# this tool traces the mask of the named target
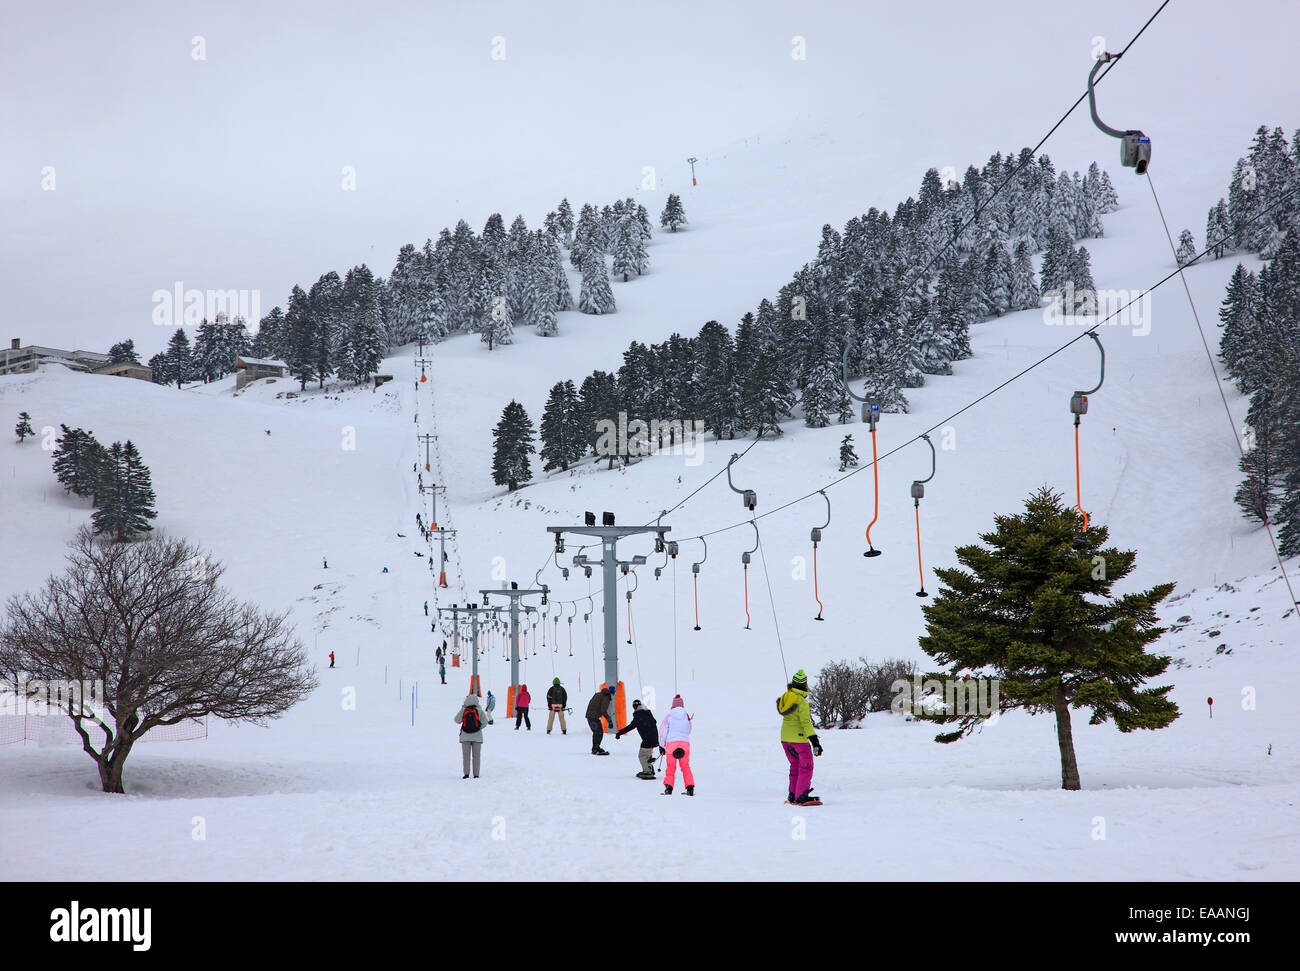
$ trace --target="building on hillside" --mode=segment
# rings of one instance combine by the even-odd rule
[[[67,350],[37,345],[22,346],[19,338],[13,338],[8,349],[0,350],[0,375],[33,372],[40,364],[56,363],[77,371],[90,372],[107,364],[110,360],[108,354],[78,350]]]
[[[109,364],[94,368],[91,373],[100,375],[119,376],[140,380],[152,383],[153,379],[153,373],[151,368],[145,365],[129,362],[122,362]]]
[[[236,390],[241,389],[251,382],[265,378],[278,378],[285,377],[288,371],[288,365],[283,361],[245,357],[237,357],[235,363],[238,372],[236,378]]]

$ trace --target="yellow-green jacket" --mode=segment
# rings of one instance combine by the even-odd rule
[[[781,738],[782,743],[807,743],[815,731],[808,704],[806,691],[795,689],[788,689],[777,701],[778,712],[783,715]]]

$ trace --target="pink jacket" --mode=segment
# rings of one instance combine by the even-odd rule
[[[528,707],[531,699],[531,697],[524,685],[521,685],[520,690],[515,700],[516,707]]]

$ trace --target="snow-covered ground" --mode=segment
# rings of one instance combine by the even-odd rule
[[[1179,582],[1161,614],[1174,628],[1157,646],[1175,657],[1167,676],[1183,714],[1168,730],[1127,734],[1074,717],[1083,792],[1062,793],[1052,721],[1015,714],[952,746],[934,744],[934,727],[877,714],[860,731],[825,731],[815,782],[827,805],[800,811],[783,805],[786,769],[773,702],[792,670],[855,657],[923,659],[910,481],[928,472],[928,451],[916,445],[880,464],[881,519],[871,535],[883,558],[861,558],[873,496],[869,470],[830,490],[832,521],[819,552],[825,623],[815,623],[808,531],[825,517],[819,496],[760,521],[763,547],[748,576],[752,629],[746,630],[740,553],[754,544],[739,497],[719,478],[664,521],[680,539],[737,523],[709,541],[695,633],[689,563],[702,553],[693,540],[659,581],[643,567],[633,599],[635,645],[620,644],[623,680],[662,717],[675,690],[695,716],[696,799],[659,797],[660,786],[635,779],[635,739],[605,743],[615,756],[593,760],[580,715],[601,672],[599,611],[551,647],[527,655],[524,678],[539,701],[553,675],[570,688],[570,735],[512,731],[501,710],[484,746],[484,778],[462,782],[453,715],[468,683],[468,668],[448,668],[449,685],[439,685],[423,605],[478,599],[477,589],[542,576],[558,602],[586,596],[586,579],[559,579],[545,526],[579,523],[584,510],[614,510],[622,523],[645,523],[693,491],[748,442],[706,442],[700,463],[665,455],[613,473],[592,467],[542,477],[512,496],[490,483],[490,429],[512,396],[538,421],[550,384],[617,366],[629,340],[656,341],[714,318],[732,326],[813,254],[822,222],[840,224],[863,208],[859,136],[795,131],[702,155],[701,188],[685,195],[690,230],[654,237],[649,276],[614,288],[620,311],[609,318],[562,314],[557,340],[525,333],[491,354],[471,336],[434,347],[430,384],[417,386],[410,348],[384,365],[397,379],[377,391],[330,388],[284,399],[293,382],[172,389],[63,371],[0,378],[0,415],[29,410],[34,426],[83,425],[105,442],[131,437],[153,472],[162,530],[201,542],[228,566],[228,586],[270,608],[290,607],[323,681],[317,694],[267,729],[214,723],[206,741],[141,745],[126,764],[126,797],[101,794],[91,761],[73,747],[0,747],[0,874],[15,879],[446,879],[461,871],[467,850],[501,877],[715,879],[794,875],[808,878],[1293,879],[1300,875],[1297,667],[1289,653],[1300,631],[1265,537],[1237,515],[1235,447],[1185,297],[1174,283],[1153,294],[1149,336],[1106,326],[1107,378],[1082,425],[1084,503],[1118,543],[1141,551],[1133,583]],[[939,463],[921,510],[927,587],[938,587],[930,571],[1045,482],[1074,498],[1070,392],[1096,381],[1092,343],[1082,341],[936,433]],[[0,503],[5,511],[0,596],[31,589],[61,564],[64,543],[90,515],[86,503],[63,496],[39,440],[0,446]],[[881,420],[882,452],[937,422],[1075,334],[1026,311],[974,329],[974,357],[909,394],[912,413]],[[1168,273],[1172,259],[1144,183],[1111,163],[1109,141],[1090,156],[1053,157],[1059,168],[1081,169],[1096,156],[1112,171],[1123,205],[1089,247],[1099,288],[1138,289]],[[781,440],[759,442],[735,468],[736,483],[758,491],[761,514],[836,478],[838,440],[848,431],[869,457],[865,425],[811,430],[790,422]],[[457,529],[465,589],[435,590],[415,527],[417,433],[436,431],[448,495],[440,519]],[[1158,183],[1172,222],[1198,228],[1252,127],[1244,123],[1235,143]],[[1203,319],[1212,320],[1235,259],[1188,272]],[[775,175],[806,156],[815,143],[815,177],[751,205]],[[483,660],[484,686],[504,700],[509,671],[498,644]]]

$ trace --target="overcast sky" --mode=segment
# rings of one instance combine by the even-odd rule
[[[131,336],[145,357],[162,347],[170,331],[151,324],[153,291],[174,288],[260,290],[263,313],[326,271],[365,262],[386,276],[402,243],[422,241],[463,215],[477,231],[492,210],[536,221],[561,197],[602,202],[635,192],[647,164],[677,180],[686,177],[685,160],[756,133],[851,127],[892,150],[862,176],[862,205],[890,205],[914,191],[923,171],[1034,142],[1084,88],[1094,36],[1118,50],[1158,5],[1158,0],[984,0],[980,2],[572,2],[271,2],[252,0],[77,3],[6,3],[0,15],[0,259],[3,275],[0,338],[99,349]],[[1122,127],[1138,123],[1153,136],[1161,163],[1194,162],[1202,145],[1230,141],[1235,156],[1259,122],[1300,127],[1300,71],[1294,45],[1300,12],[1294,0],[1231,3],[1173,0],[1107,84],[1104,118]],[[1107,159],[1086,122],[1086,108],[1045,149],[1056,156],[1091,141],[1083,157]],[[806,60],[791,57],[795,37],[805,38]],[[345,165],[355,169],[355,190],[343,189]],[[823,214],[838,226],[854,212]]]

